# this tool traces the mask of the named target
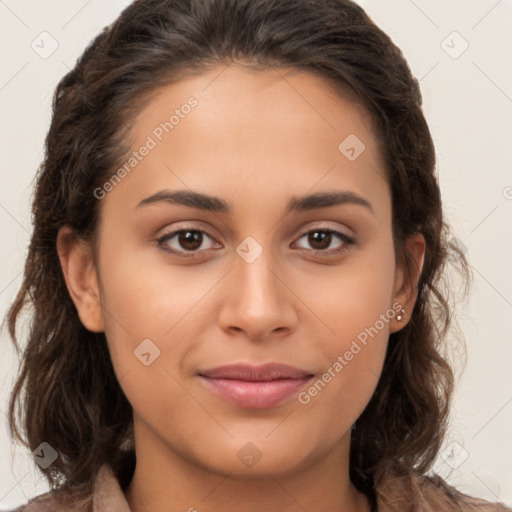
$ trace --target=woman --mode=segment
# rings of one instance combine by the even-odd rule
[[[300,511],[511,510],[461,494],[429,471],[443,441],[453,384],[452,371],[440,352],[450,321],[448,299],[442,290],[443,270],[451,257],[463,275],[470,275],[463,253],[449,244],[436,177],[434,146],[422,112],[420,90],[399,50],[356,4],[345,0],[146,0],[134,2],[92,42],[74,68],[57,86],[44,162],[39,173],[33,207],[35,225],[21,289],[7,317],[14,342],[16,321],[26,301],[33,307],[33,319],[21,372],[10,400],[11,435],[27,445],[53,490],[17,510],[201,511]]]

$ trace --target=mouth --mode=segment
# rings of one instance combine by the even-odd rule
[[[245,408],[260,409],[274,407],[281,404],[301,390],[314,375],[306,371],[286,365],[275,363],[271,363],[260,366],[255,366],[244,364],[229,365],[202,371],[198,374],[204,386],[225,401],[237,406]]]

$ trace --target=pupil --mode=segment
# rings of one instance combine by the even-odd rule
[[[201,233],[194,231],[186,231],[179,234],[179,242],[183,248],[190,250],[197,249],[201,244]]]
[[[331,233],[324,231],[317,231],[310,233],[309,242],[313,247],[316,242],[318,244],[320,241],[320,247],[317,247],[317,249],[324,249],[330,245],[331,237]]]

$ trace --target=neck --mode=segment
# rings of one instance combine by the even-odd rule
[[[367,497],[358,491],[350,481],[348,466],[350,442],[350,432],[331,450],[316,461],[304,460],[300,468],[284,471],[267,468],[259,464],[254,466],[249,477],[223,472],[216,467],[207,465],[201,461],[186,459],[153,437],[139,434],[142,428],[135,429],[136,465],[133,478],[124,492],[132,512],[214,512],[220,510],[224,512],[238,512],[242,507],[245,512],[303,512],[308,509],[317,512],[370,512],[370,505]]]

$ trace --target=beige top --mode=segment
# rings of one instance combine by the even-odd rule
[[[376,484],[377,508],[378,512],[512,512],[512,508],[499,503],[492,503],[462,494],[439,477],[432,477],[412,475],[402,477],[388,473]],[[95,480],[92,511],[88,508],[89,512],[130,512],[129,506],[119,482],[110,465],[105,464],[99,470]],[[27,504],[10,512],[76,512],[87,509],[75,507],[63,509],[57,506],[50,493],[46,493],[30,500]]]

